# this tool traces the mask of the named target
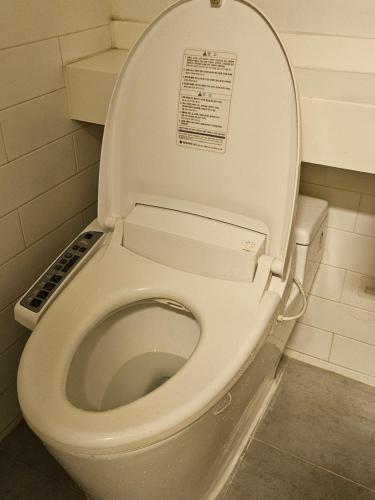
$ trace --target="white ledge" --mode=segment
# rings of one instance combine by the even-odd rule
[[[71,118],[82,121],[100,124],[104,124],[111,96],[120,70],[128,54],[128,50],[113,49],[67,65],[65,69],[69,99]]]
[[[304,68],[295,68],[301,99],[302,129],[302,161],[359,171],[375,173],[375,143],[374,139],[375,121],[375,74],[314,68]],[[128,54],[128,50],[113,49],[108,51],[68,65],[66,69],[66,74],[71,112],[71,118],[104,125],[111,95],[119,72]]]

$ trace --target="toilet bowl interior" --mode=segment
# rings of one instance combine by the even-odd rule
[[[69,368],[66,383],[66,395],[69,401],[78,408],[90,411],[105,411],[129,404],[151,392],[166,382],[181,369],[194,350],[199,340],[200,334],[199,324],[190,312],[150,300],[131,304],[104,319],[86,335],[76,351]]]

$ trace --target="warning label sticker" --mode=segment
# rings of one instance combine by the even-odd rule
[[[205,150],[220,153],[225,153],[227,140],[229,118],[234,78],[237,59],[236,54],[209,50],[198,50],[188,49],[184,53],[178,112],[177,144],[183,147]]]

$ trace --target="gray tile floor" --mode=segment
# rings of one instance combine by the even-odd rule
[[[375,389],[331,373],[291,360],[286,365],[284,375],[278,391],[248,448],[225,495],[225,500],[375,500]],[[21,423],[0,445],[0,500],[78,500],[86,498],[78,488],[27,427],[25,423]]]
[[[267,413],[258,428],[228,489],[224,500],[375,500],[375,388],[354,381],[290,359],[286,366],[282,381]]]
[[[47,451],[40,441],[29,429],[23,421],[17,428],[0,443],[0,500],[82,500],[86,498],[62,468]]]

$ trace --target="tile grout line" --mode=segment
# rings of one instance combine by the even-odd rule
[[[22,208],[53,190],[59,187],[65,183],[71,180],[75,177],[77,177],[84,172],[85,172],[99,164],[100,164],[100,161],[95,161],[88,166],[77,172],[77,171],[67,177],[58,183],[43,191],[39,193],[34,197],[19,205],[18,207],[14,208],[10,211],[5,213],[0,216],[0,220],[5,217],[9,216],[9,215],[17,210]],[[89,206],[95,203],[96,202],[89,204]],[[7,263],[11,258],[6,261]],[[27,248],[32,245],[28,245]]]
[[[29,98],[15,103],[0,109],[0,114],[4,112],[6,112],[13,108],[15,108],[23,105],[52,94],[60,91],[65,89],[66,88],[65,84],[64,86],[55,88],[55,89]],[[9,160],[12,161],[14,160]]]
[[[3,355],[4,355],[11,349],[27,337],[29,336],[28,330],[19,337],[10,345],[3,351],[0,352],[0,360]],[[11,383],[5,390],[1,391],[0,396],[5,393],[12,384],[13,386],[13,383]]]
[[[3,447],[0,441],[0,451],[5,454],[9,457],[13,459],[14,462],[21,464],[28,469],[34,474],[57,483],[60,485],[63,485],[62,481],[52,475],[45,472],[45,471],[33,466],[28,462],[19,457],[15,454]],[[75,488],[68,485],[69,490],[76,493],[80,493],[80,490],[78,486]],[[10,427],[15,421],[19,420],[19,417],[15,418],[7,427]],[[51,460],[56,460],[52,456],[51,454]],[[12,432],[9,435],[16,430],[17,425]],[[21,420],[18,422],[21,423],[22,419],[22,413],[21,415]],[[46,450],[47,454],[49,452]]]
[[[355,189],[350,189],[338,187],[334,186],[334,185],[323,183],[327,181],[319,179],[319,182],[314,182],[311,180],[301,180],[301,183],[306,184],[310,184],[314,186],[317,186],[340,191],[344,191],[350,193],[363,194],[375,197],[375,192],[366,191]],[[337,168],[337,170],[345,170],[353,174],[364,175],[374,175],[373,173],[361,171],[354,170],[350,170]],[[326,165],[320,164],[315,164],[323,167],[327,167]],[[307,161],[302,163],[307,164]]]
[[[347,304],[343,302],[342,303],[340,299],[339,301],[328,298],[323,297],[309,293],[309,297],[312,296],[317,298],[323,300],[336,304],[339,304],[351,307],[354,309],[360,310],[364,310],[364,309],[358,306],[354,306],[350,304]],[[372,276],[368,275],[354,271],[344,269],[347,271],[357,274],[361,275],[359,276],[364,276],[370,278],[375,278]],[[375,314],[373,311],[369,311],[367,312],[371,312]]]
[[[373,493],[375,493],[375,490],[374,490],[363,484],[341,475],[333,471],[315,463],[287,451],[263,440],[256,437],[252,438],[258,442],[262,443],[264,445],[274,449],[301,462],[317,468],[326,472],[342,479],[356,485]]]
[[[20,255],[54,231],[60,228],[64,224],[79,214],[79,212],[84,211],[93,206],[98,201],[95,201],[86,206],[82,209],[79,209],[74,215],[69,217],[63,222],[52,229],[34,241],[29,244],[26,243],[22,221],[19,213],[19,209],[25,207],[25,206],[50,192],[55,190],[59,188],[63,185],[96,166],[98,162],[94,162],[94,163],[77,173],[63,180],[61,183],[54,186],[50,189],[41,193],[34,198],[21,205],[17,208],[6,214],[0,217],[0,221],[14,212],[17,212],[19,217],[22,235],[25,246],[22,250],[16,253],[6,260],[0,264],[0,268],[8,263],[12,260]]]
[[[355,39],[366,40],[370,40],[375,41],[375,37],[372,35],[365,36],[355,35],[350,35],[342,33],[342,34],[323,32],[315,32],[313,31],[311,32],[295,30],[282,30],[281,29],[280,34],[293,35],[303,35],[312,36],[325,37],[342,38]]]
[[[86,32],[100,28],[108,26],[112,23],[110,18],[108,23],[98,25],[81,30],[58,34],[51,36],[35,40],[33,40],[21,43],[0,48],[0,52],[17,48],[28,46],[34,44],[40,43],[62,37]]]
[[[375,388],[375,377],[346,366],[338,364],[332,361],[321,358],[318,358],[306,353],[288,348],[287,349],[286,356],[292,359],[331,374],[342,377],[353,382],[359,383],[368,387]],[[298,357],[302,355],[302,359]]]
[[[73,133],[72,138],[72,142],[74,154],[76,170],[77,174],[79,173],[78,163],[78,157],[76,143],[75,138]]]
[[[332,338],[330,343],[330,347],[328,355],[328,357],[327,361],[330,362],[331,362],[331,356],[334,342],[335,338],[335,332],[329,332],[332,333]]]
[[[76,129],[53,140],[41,145],[36,148],[29,151],[28,152],[21,155],[8,161],[9,162],[5,164],[1,166],[0,165],[0,170],[16,161],[18,161],[22,159],[24,159],[28,156],[33,154],[58,142],[71,136],[81,129],[82,127]]]
[[[16,211],[18,216],[19,224],[20,224],[21,232],[24,244],[24,249],[20,252],[17,253],[22,253],[28,246],[26,243],[25,233],[23,225],[21,216],[19,210],[20,207],[17,207]],[[2,265],[4,264],[8,261],[6,261],[1,264]],[[13,258],[12,256],[11,258]]]
[[[346,188],[336,187],[331,185],[323,184],[319,182],[314,182],[310,180],[306,181],[301,179],[300,184],[306,184],[314,186],[318,186],[329,190],[342,191],[346,193],[355,194],[362,194],[360,191],[347,189]],[[356,172],[363,173],[365,172],[362,172],[351,170],[351,172]],[[325,165],[320,165],[323,166]]]
[[[9,156],[9,154],[7,150],[7,144],[6,146],[5,136],[2,124],[0,120],[0,139],[2,142],[4,147],[5,157],[6,155],[6,160],[5,164],[1,165],[0,168],[3,166],[8,165],[6,164],[10,163]]]
[[[82,210],[80,208],[75,214],[69,217],[65,221],[61,223],[57,226],[43,235],[43,236],[37,239],[30,244],[26,247],[20,252],[19,252],[9,259],[3,263],[0,267],[4,266],[13,260],[18,257],[26,251],[33,247],[33,246],[59,229],[65,224],[75,218]]]
[[[361,234],[356,230],[361,210],[362,202],[364,195],[365,197],[364,193],[360,193],[360,195],[356,212],[354,223],[354,233],[357,234]]]
[[[6,452],[5,448],[4,450],[1,443],[3,442],[3,441],[7,436],[9,434],[13,431],[22,420],[22,416],[20,412],[19,411],[19,415],[15,418],[10,421],[4,428],[0,430],[0,435],[4,436],[0,439],[0,451],[2,452]],[[9,433],[8,429],[10,429]]]

